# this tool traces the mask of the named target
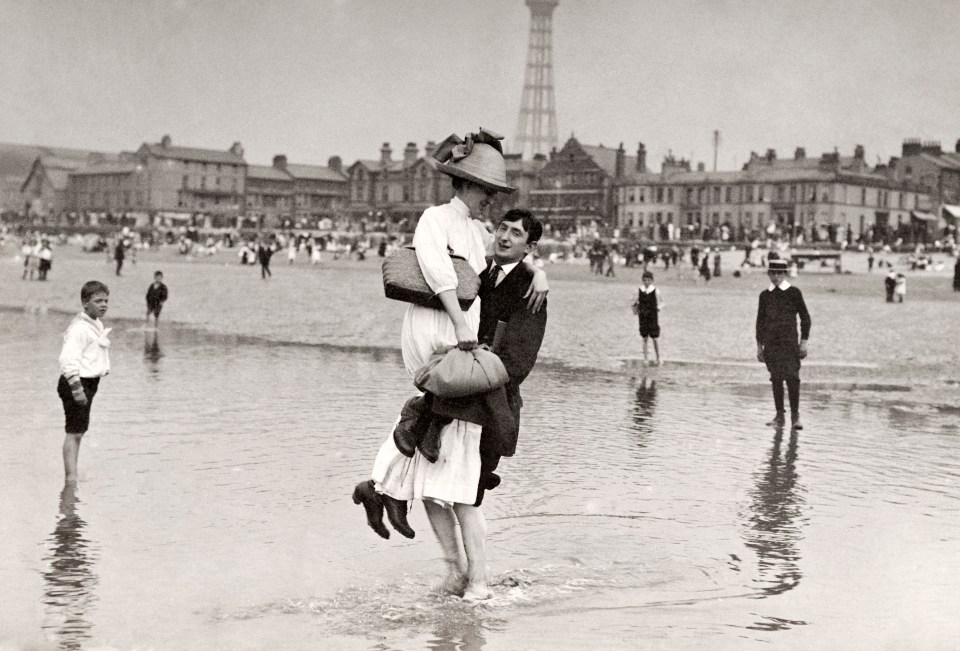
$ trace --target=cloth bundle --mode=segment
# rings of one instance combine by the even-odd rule
[[[464,351],[454,346],[444,346],[436,350],[428,362],[415,373],[414,382],[418,389],[442,398],[457,398],[490,392],[505,385],[509,379],[505,366],[496,354],[484,348],[475,348],[469,351]]]
[[[385,297],[436,309],[444,309],[439,299],[426,282],[413,247],[401,247],[383,261],[382,269]],[[459,256],[451,255],[453,266],[458,278],[458,285],[456,289],[457,298],[462,310],[468,310],[477,296],[481,281],[467,260]]]

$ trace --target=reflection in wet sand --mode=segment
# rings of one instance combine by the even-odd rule
[[[638,380],[633,414],[634,430],[641,435],[637,443],[643,448],[647,443],[647,438],[653,431],[653,426],[651,422],[657,402],[657,389],[656,380],[645,375]]]
[[[90,637],[91,622],[88,618],[91,606],[97,600],[92,588],[98,583],[98,576],[91,569],[98,556],[98,549],[84,537],[85,521],[77,515],[76,506],[79,500],[76,494],[76,484],[72,482],[66,485],[61,493],[59,518],[55,530],[47,540],[48,555],[43,559],[49,568],[43,572],[45,615],[43,628],[53,634],[62,649],[81,649]]]
[[[747,547],[755,551],[758,557],[758,569],[762,585],[760,597],[774,596],[796,588],[801,579],[799,543],[802,538],[802,515],[805,501],[797,484],[798,475],[796,471],[798,436],[796,431],[791,432],[785,455],[780,454],[784,432],[782,428],[777,428],[774,439],[769,461],[765,469],[757,474],[750,507],[749,528],[745,534]],[[770,628],[770,622],[765,622],[762,628]]]
[[[145,330],[144,345],[144,359],[148,364],[149,370],[153,373],[159,373],[159,362],[164,355],[160,346],[157,329],[149,330]]]

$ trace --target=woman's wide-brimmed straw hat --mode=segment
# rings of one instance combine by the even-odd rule
[[[468,134],[465,140],[452,134],[439,145],[433,155],[437,162],[435,169],[450,176],[457,177],[503,193],[512,193],[517,189],[507,184],[505,164],[499,140],[503,137],[481,128],[478,134]]]

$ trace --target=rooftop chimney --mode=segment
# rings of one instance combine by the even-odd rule
[[[921,151],[921,141],[918,139],[905,139],[902,144],[902,155],[903,157],[920,155]]]
[[[392,150],[388,142],[384,142],[381,149],[381,164],[385,167],[390,163],[392,154]]]
[[[404,150],[403,160],[405,166],[409,166],[413,164],[417,159],[418,155],[418,148],[415,142],[408,142]]]
[[[922,144],[922,152],[935,156],[940,156],[942,153],[941,143],[938,141],[927,141]]]
[[[768,148],[765,155],[765,160],[769,163],[774,162],[777,158],[775,149],[771,148]]]
[[[169,135],[165,135],[161,138],[160,145],[161,147],[166,148],[170,147],[172,143],[171,137]]]
[[[862,160],[865,158],[865,148],[861,145],[856,145],[854,152],[854,158]]]
[[[625,151],[622,141],[616,151],[615,160],[615,169],[614,178],[621,178],[624,176],[625,166]]]
[[[697,165],[697,171],[700,172],[704,172],[705,170],[705,163],[703,162],[698,162]]]
[[[327,167],[336,172],[342,172],[342,159],[338,156],[331,156],[328,160]]]
[[[287,167],[287,159],[286,155],[278,154],[273,157],[273,166],[274,168],[286,171]]]
[[[644,145],[641,141],[638,145],[637,155],[636,170],[639,173],[647,173],[646,160],[646,150]]]
[[[425,157],[431,157],[436,150],[437,145],[436,145],[435,141],[431,140],[426,143],[425,148]]]
[[[955,145],[955,151],[956,153],[960,153],[960,139],[958,139]]]
[[[795,150],[794,159],[797,160],[802,160],[806,158],[805,148],[801,147],[797,147]]]
[[[230,152],[239,157],[243,159],[244,152],[243,148],[240,142],[238,141],[233,143],[229,150]]]

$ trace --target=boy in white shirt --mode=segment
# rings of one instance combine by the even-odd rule
[[[100,319],[108,309],[109,291],[106,285],[98,281],[89,281],[81,288],[81,302],[84,310],[74,317],[64,334],[64,340],[59,358],[60,376],[57,391],[63,405],[65,417],[65,437],[63,445],[63,455],[66,483],[75,483],[78,478],[77,467],[80,442],[89,425],[90,412],[93,398],[97,391],[100,378],[108,374],[110,369],[109,354],[109,328],[105,328]]]

